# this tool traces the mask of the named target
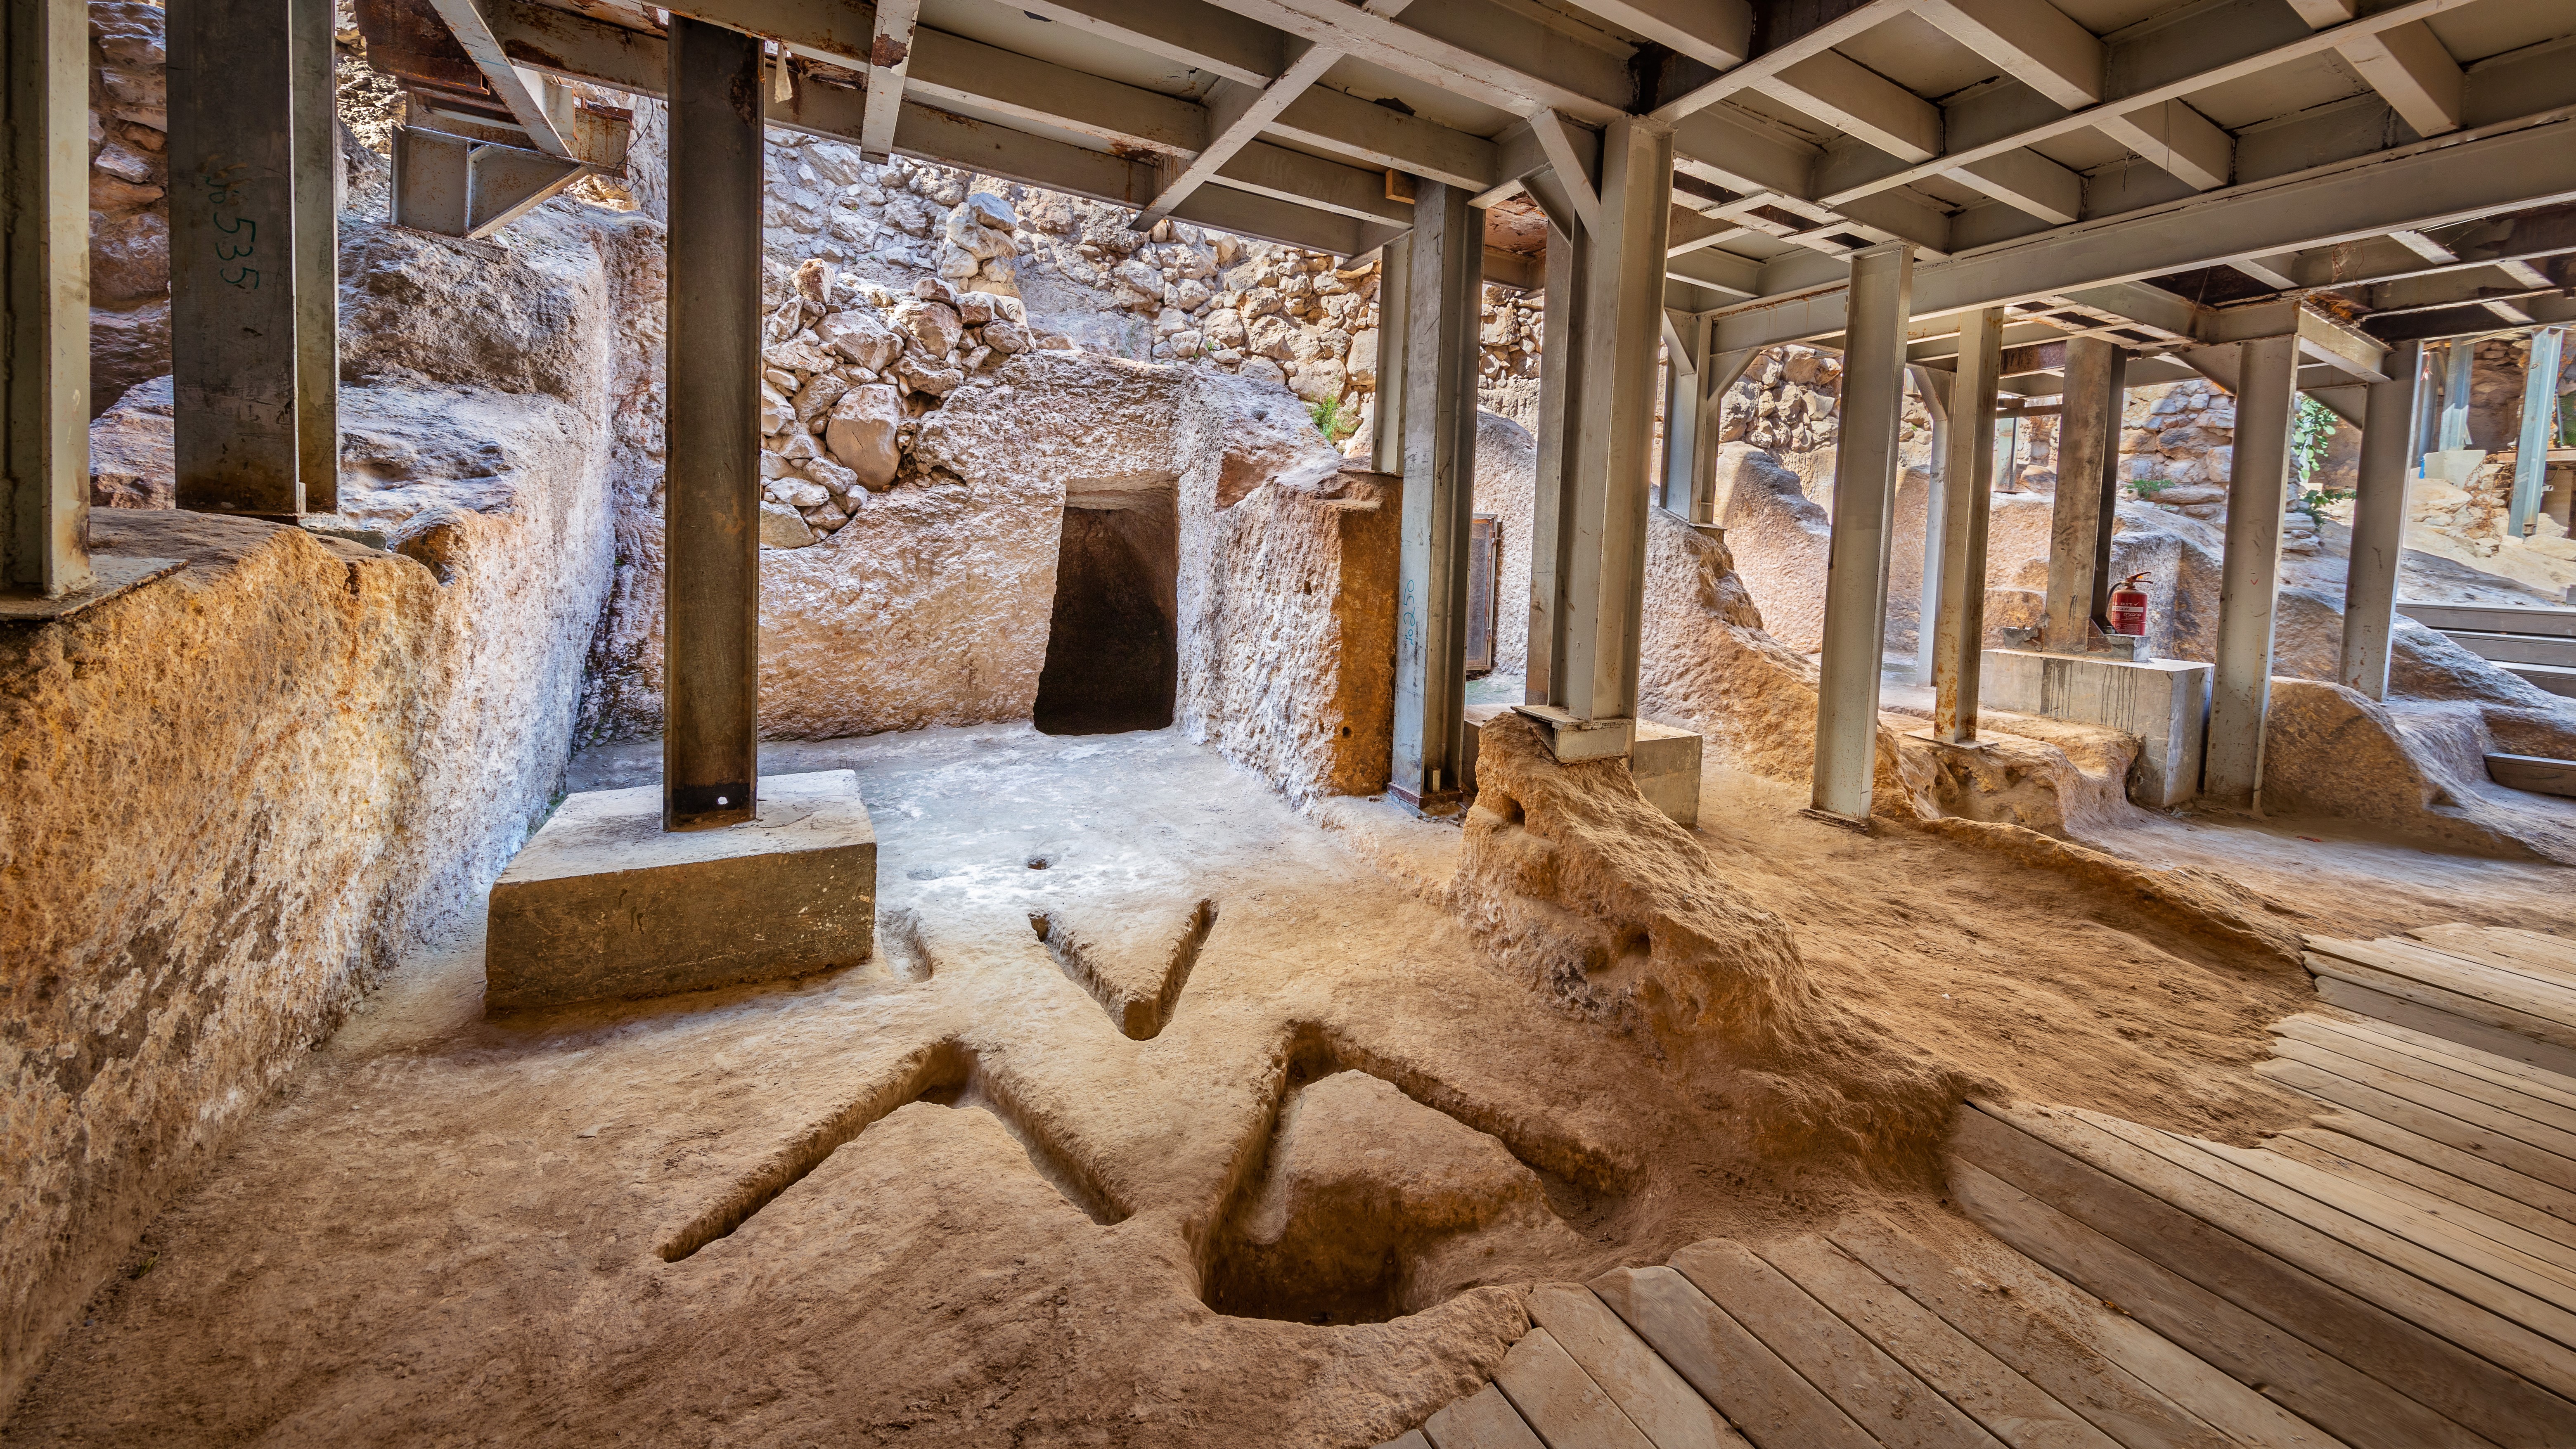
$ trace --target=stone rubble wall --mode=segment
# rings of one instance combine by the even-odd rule
[[[1089,350],[1139,361],[1181,362],[1281,383],[1309,404],[1335,403],[1348,429],[1372,408],[1380,324],[1374,260],[1333,257],[1168,220],[1143,233],[1127,227],[1133,211],[904,157],[873,166],[845,143],[774,131],[769,138],[764,231],[772,306],[789,296],[798,267],[812,259],[901,297],[926,277],[942,278],[959,293],[982,291],[1020,298],[1028,326]],[[1482,406],[1534,424],[1540,331],[1537,299],[1489,283],[1484,289],[1480,366]],[[661,216],[666,114],[660,103],[638,98],[628,184],[643,211]]]
[[[88,7],[92,66],[89,127],[90,160],[91,414],[104,412],[132,385],[169,372],[169,314],[167,112],[162,8],[139,0],[92,0]]]

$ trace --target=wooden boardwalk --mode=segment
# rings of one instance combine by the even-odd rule
[[[2266,1075],[2320,1103],[2315,1123],[2240,1149],[2072,1108],[1969,1103],[1949,1144],[1952,1200],[2010,1250],[1951,1258],[1881,1217],[1853,1217],[1816,1234],[1763,1242],[1701,1241],[1667,1263],[1535,1290],[1532,1327],[1489,1385],[1392,1442],[1401,1449],[1876,1449],[2165,1449],[2258,1445],[2313,1449],[2576,1447],[2576,1078],[2534,1061],[2576,1060],[2576,940],[2448,926],[2382,942],[2311,941],[2321,994],[2355,1010],[2390,1001],[2394,1018],[2350,1022],[2310,1012],[2280,1022]]]

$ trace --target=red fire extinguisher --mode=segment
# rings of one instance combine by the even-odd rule
[[[2124,580],[2109,595],[2109,611],[2112,631],[2121,635],[2142,636],[2147,632],[2148,595],[2139,585],[2151,575],[2140,572]]]

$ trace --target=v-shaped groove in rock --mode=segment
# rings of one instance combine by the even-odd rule
[[[1067,976],[1095,998],[1126,1037],[1139,1041],[1152,1040],[1169,1022],[1218,913],[1213,899],[1199,900],[1168,947],[1156,989],[1149,995],[1136,983],[1113,980],[1100,948],[1076,934],[1059,912],[1032,912],[1029,925]]]
[[[903,1106],[921,1100],[952,1108],[979,1108],[992,1114],[1021,1146],[1040,1176],[1096,1223],[1106,1226],[1126,1219],[1130,1210],[1083,1161],[1064,1150],[1034,1119],[1008,1083],[985,1069],[975,1051],[949,1038],[915,1050],[875,1085],[811,1127],[738,1181],[732,1190],[667,1238],[658,1251],[666,1262],[677,1262],[733,1232],[828,1159],[830,1155]]]

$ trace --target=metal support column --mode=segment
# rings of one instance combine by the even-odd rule
[[[1403,422],[1406,369],[1406,329],[1400,321],[1406,314],[1410,238],[1401,236],[1385,244],[1380,253],[1378,359],[1375,382],[1371,445],[1371,467],[1376,472],[1400,475],[1404,470]]]
[[[2259,795],[2273,651],[2281,543],[2291,461],[2290,434],[2295,408],[2299,338],[2288,334],[2241,343],[2234,444],[2225,535],[2220,613],[2202,792],[2220,806],[2252,809]]]
[[[175,483],[179,507],[288,520],[336,502],[335,240],[336,133],[331,66],[332,15],[328,0],[243,0],[175,6],[167,27]]]
[[[2117,529],[2117,507],[2120,488],[2121,445],[2129,355],[2125,349],[2113,348],[2107,377],[2108,423],[2100,467],[2097,524],[2092,571],[2093,585],[2090,606],[2092,619],[2107,632],[2110,621],[2109,598],[2115,581],[2111,576],[2111,553]]]
[[[2382,365],[2389,381],[2368,386],[2347,577],[2339,682],[2374,699],[2385,699],[2399,564],[2402,552],[2407,488],[2419,441],[2413,434],[2421,363],[2421,344],[2409,341],[2391,347]]]
[[[1871,814],[1892,503],[1897,466],[1913,264],[1911,243],[1878,244],[1852,254],[1841,423],[1823,627],[1812,804],[1817,812],[1861,823]]]
[[[748,822],[755,815],[757,770],[760,273],[763,187],[762,42],[750,35],[674,14],[669,30],[668,209],[664,826],[670,831]]]
[[[1531,541],[1531,589],[1523,702],[1544,707],[1555,697],[1557,665],[1565,650],[1564,590],[1572,542],[1562,523],[1574,514],[1571,432],[1579,413],[1576,399],[1580,391],[1582,319],[1589,236],[1570,206],[1549,204],[1561,198],[1551,187],[1531,188],[1549,217],[1544,267],[1541,378]]]
[[[298,471],[306,512],[336,513],[339,436],[337,421],[337,221],[341,184],[336,101],[333,0],[288,0],[292,74],[293,264],[295,295],[295,376]]]
[[[1654,480],[1650,476],[1657,340],[1662,328],[1664,265],[1669,229],[1673,144],[1671,132],[1638,117],[1613,121],[1603,139],[1599,229],[1586,252],[1582,330],[1568,340],[1581,351],[1579,407],[1567,418],[1573,443],[1571,509],[1558,522],[1563,556],[1563,650],[1554,663],[1549,701],[1575,728],[1558,727],[1554,744],[1560,758],[1624,754],[1632,738],[1639,668],[1646,534]]]
[[[1468,204],[1471,192],[1427,179],[1417,181],[1405,311],[1386,323],[1405,327],[1407,367],[1404,409],[1404,461],[1391,792],[1427,814],[1450,813],[1458,803],[1465,761],[1464,720],[1466,573],[1476,441],[1476,394],[1484,212]]]
[[[1661,507],[1686,519],[1690,518],[1696,471],[1701,455],[1697,437],[1701,416],[1700,356],[1697,347],[1702,329],[1696,319],[1687,318],[1675,325],[1667,316],[1664,403],[1664,456],[1663,477],[1658,499]]]
[[[2474,339],[2462,338],[2450,342],[2445,350],[2445,369],[2437,447],[2445,452],[2469,447],[2469,421],[2476,343]]]
[[[2090,649],[2095,609],[2097,544],[2103,521],[2102,477],[2117,448],[2118,404],[2111,390],[2116,346],[2104,337],[2076,337],[2066,341],[2057,484],[2052,509],[2052,530],[2041,639],[2043,649],[2054,654],[2084,654]]]
[[[1975,740],[1981,675],[1988,527],[1994,471],[1994,414],[2000,371],[2004,311],[1992,307],[1964,318],[1956,373],[1951,386],[1944,472],[1950,483],[1943,525],[1940,576],[1945,581],[1933,634],[1934,737],[1950,744]]]
[[[2518,539],[2532,534],[2545,486],[2548,450],[2554,441],[2557,393],[2564,329],[2554,327],[2537,329],[2530,337],[2516,467],[2509,500],[2507,536]]]
[[[1931,685],[1935,674],[1935,634],[1942,593],[1946,513],[1951,501],[1947,481],[1948,407],[1953,373],[1918,365],[1908,369],[1931,420],[1931,438],[1926,470],[1925,535],[1918,592],[1916,684]]]
[[[82,0],[8,0],[0,61],[5,67],[5,151],[0,158],[0,226],[5,226],[5,338],[0,338],[0,488],[5,488],[6,526],[0,528],[0,595],[58,598],[90,588],[93,576],[87,551],[89,386],[88,163],[89,30]]]
[[[2416,403],[2411,431],[2412,453],[2408,461],[2408,471],[2411,477],[2423,477],[2424,455],[2434,446],[2440,427],[2440,385],[2434,374],[2444,365],[2448,344],[2437,342],[2423,345],[2419,362],[2415,393]]]

